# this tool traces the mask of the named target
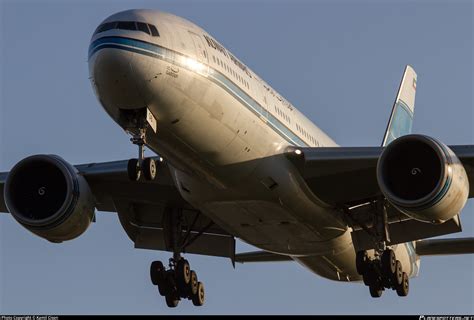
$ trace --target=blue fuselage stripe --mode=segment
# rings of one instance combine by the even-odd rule
[[[288,142],[294,145],[301,146],[310,146],[279,120],[270,113],[229,78],[220,72],[207,65],[206,66],[210,71],[207,77],[222,88],[232,95],[252,112],[261,118],[265,119],[264,122]],[[109,48],[124,50],[160,59],[174,64],[193,72],[190,68],[179,61],[179,59],[186,56],[172,50],[167,49],[158,45],[134,39],[121,37],[103,37],[92,42],[89,48],[89,59],[97,52],[102,49]]]

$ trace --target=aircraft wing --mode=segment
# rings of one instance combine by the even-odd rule
[[[184,200],[172,181],[170,170],[167,164],[154,158],[159,163],[157,176],[154,181],[130,181],[127,174],[127,160],[102,163],[93,163],[74,166],[87,181],[96,200],[96,209],[100,211],[117,212],[119,216],[119,220],[127,234],[134,243],[136,248],[171,251],[171,246],[165,239],[165,224],[173,209],[183,209],[183,236],[190,240],[184,252],[207,255],[233,258],[235,247],[234,237],[219,227]],[[3,197],[3,190],[8,172],[0,173],[0,212],[8,212]]]
[[[297,168],[310,188],[320,199],[329,204],[336,205],[356,205],[381,195],[376,176],[377,161],[385,147],[348,147],[326,148],[299,148],[291,147],[287,152],[287,156]],[[467,173],[470,185],[474,186],[474,145],[454,145],[449,147],[461,161]],[[469,192],[470,198],[474,197],[474,187]]]
[[[342,209],[351,209],[347,217],[349,225],[353,228],[352,237],[354,245],[357,250],[365,250],[374,248],[373,238],[369,232],[374,232],[373,227],[361,228],[359,223],[352,223],[356,221],[364,223],[370,221],[374,206],[371,202],[382,196],[377,180],[376,173],[377,162],[385,147],[353,147],[331,148],[302,148],[290,147],[287,152],[287,157],[296,167],[308,186],[315,195],[323,201],[329,204]],[[429,238],[461,231],[461,224],[458,215],[442,224],[433,224],[421,222],[410,218],[393,206],[388,206],[388,229],[391,240],[390,244],[395,244]],[[474,197],[474,145],[454,145],[449,147],[461,161],[466,171],[471,188],[469,194],[470,199]]]

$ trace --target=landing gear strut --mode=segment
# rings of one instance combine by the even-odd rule
[[[391,289],[395,290],[399,296],[408,296],[409,284],[408,275],[403,271],[401,262],[397,259],[394,251],[385,244],[390,242],[388,227],[388,223],[386,206],[384,200],[380,199],[374,203],[374,224],[376,232],[372,235],[377,245],[375,249],[375,254],[373,258],[368,255],[367,251],[359,251],[356,255],[356,267],[357,271],[363,278],[364,284],[369,287],[370,295],[375,298],[380,297],[385,289]]]
[[[144,155],[146,140],[146,126],[139,129],[139,134],[133,134],[131,139],[130,139],[133,144],[138,145],[138,159],[130,159],[128,163],[128,175],[130,180],[134,181],[138,181],[142,175],[143,175],[146,180],[150,181],[155,179],[156,175],[156,161],[152,158],[145,158]]]
[[[165,268],[162,262],[158,261],[154,261],[150,267],[150,275],[152,283],[158,287],[160,295],[165,297],[166,303],[168,307],[172,308],[176,307],[181,299],[190,299],[195,306],[202,306],[205,301],[205,295],[204,284],[198,280],[197,272],[192,270],[188,261],[181,256],[181,252],[197,238],[206,228],[190,240],[190,231],[200,215],[197,214],[191,226],[183,237],[183,229],[181,224],[182,210],[178,209],[173,209],[166,212],[163,221],[165,240],[168,249],[173,252],[173,257],[169,259],[169,269]]]

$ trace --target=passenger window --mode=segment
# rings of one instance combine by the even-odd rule
[[[137,27],[139,31],[146,32],[144,33],[150,34],[150,32],[147,24],[146,23],[138,22],[137,23]]]
[[[129,30],[137,30],[136,27],[135,22],[127,21],[119,21],[117,27],[118,29]]]
[[[149,26],[152,36],[160,37],[158,36],[160,36],[158,31],[156,27],[154,25],[150,24],[147,25]]]

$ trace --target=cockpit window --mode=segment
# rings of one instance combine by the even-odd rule
[[[149,24],[149,26],[152,36],[160,37],[158,36],[160,36],[158,31],[156,27],[153,25]]]
[[[116,26],[117,22],[108,22],[110,23],[105,23],[99,26],[96,31],[95,33],[98,33],[106,31],[112,29],[116,28]]]
[[[136,27],[135,22],[127,21],[119,21],[117,27],[118,29],[129,30],[137,30]]]
[[[138,22],[137,23],[137,27],[139,31],[146,32],[144,33],[150,34],[150,32],[147,24],[146,23]]]
[[[157,29],[154,25],[141,22],[129,21],[115,21],[113,22],[108,22],[100,25],[96,30],[94,34],[96,34],[107,31],[113,29],[129,30],[136,31],[140,31],[146,33],[155,37],[159,37],[160,35]]]

